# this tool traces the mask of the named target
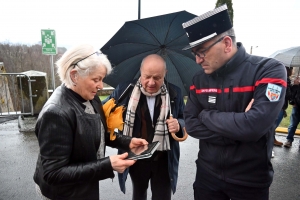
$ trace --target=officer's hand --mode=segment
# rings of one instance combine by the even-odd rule
[[[246,112],[251,109],[252,105],[254,101],[254,99],[252,99],[249,103],[245,110],[245,112]]]

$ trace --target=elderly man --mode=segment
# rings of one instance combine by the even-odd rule
[[[119,104],[127,106],[123,116],[125,123],[122,134],[145,139],[150,143],[158,140],[161,144],[158,149],[151,158],[139,160],[131,167],[123,173],[119,175],[119,182],[121,190],[125,193],[125,183],[129,171],[131,177],[133,188],[133,200],[142,200],[147,199],[147,191],[149,180],[151,184],[152,196],[153,200],[171,200],[171,190],[175,194],[178,174],[179,156],[179,142],[170,137],[170,133],[176,133],[177,137],[182,137],[184,124],[183,115],[184,104],[182,95],[180,89],[176,86],[164,80],[167,71],[164,59],[158,55],[153,54],[144,58],[141,64],[140,71],[141,75],[139,79],[124,83],[119,84],[114,91],[104,102],[111,98],[118,100],[121,95],[132,82],[135,87],[129,89],[129,95]],[[170,113],[170,109],[173,117],[169,119]]]
[[[197,62],[203,69],[194,75],[190,89],[189,97],[184,112],[187,133],[193,137],[199,139],[199,153],[196,163],[197,167],[196,178],[193,186],[195,200],[219,199],[268,200],[269,190],[273,177],[273,169],[270,161],[274,138],[275,121],[284,102],[286,87],[286,71],[284,66],[276,60],[247,54],[242,44],[235,41],[235,34],[227,10],[228,6],[224,5],[182,24],[189,38],[190,44],[184,49],[191,49]]]

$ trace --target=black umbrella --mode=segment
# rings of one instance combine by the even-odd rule
[[[300,46],[296,47],[293,47],[281,50],[276,51],[276,52],[269,56],[269,57],[274,58],[282,62],[285,66],[290,67],[300,67]]]
[[[126,22],[120,29],[101,49],[102,52],[107,55],[112,64],[113,68],[112,73],[105,78],[103,81],[111,86],[116,87],[121,82],[134,79],[140,76],[139,68],[143,58],[150,54],[159,54],[165,59],[167,66],[167,81],[176,85],[181,89],[184,96],[188,94],[189,89],[194,74],[202,68],[199,65],[195,63],[195,57],[191,55],[191,51],[185,51],[181,50],[189,43],[186,33],[181,24],[197,16],[185,11],[173,13],[149,18]]]

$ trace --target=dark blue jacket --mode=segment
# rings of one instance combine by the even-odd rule
[[[170,83],[166,83],[169,92],[171,104],[171,108],[172,114],[174,118],[178,119],[181,129],[176,135],[179,137],[183,137],[183,132],[182,128],[186,126],[185,125],[183,118],[184,103],[181,91],[178,87]],[[176,189],[178,174],[179,159],[180,155],[179,143],[173,139],[170,134],[170,146],[171,150],[168,153],[168,168],[171,185],[173,193],[175,193]],[[137,80],[133,80],[132,82],[127,82],[120,84],[116,87],[114,91],[108,98],[103,101],[103,104],[111,98],[118,100],[121,95],[130,83],[135,84]],[[127,168],[123,174],[118,173],[119,183],[121,191],[125,193],[126,187],[125,189],[125,184],[129,170]],[[141,122],[140,114],[136,113],[133,133],[136,130],[140,130]],[[120,104],[121,105],[128,105],[129,100],[133,87],[129,88],[129,92]],[[126,109],[123,114],[123,119],[125,120]],[[123,153],[120,150],[119,153]]]
[[[187,133],[191,136],[200,140],[200,149],[198,156],[197,164],[214,176],[220,179],[230,183],[252,187],[269,187],[273,178],[273,168],[270,160],[274,137],[275,121],[283,105],[285,97],[287,76],[284,65],[278,61],[273,59],[254,56],[247,54],[241,43],[238,43],[238,52],[231,58],[229,62],[213,73],[209,75],[200,70],[193,78],[192,84],[184,113]],[[276,95],[272,91],[267,89],[268,85],[278,90],[281,88],[281,93],[278,101],[270,101],[266,96],[272,94],[276,100]],[[250,111],[244,112],[251,99],[255,99]],[[279,86],[277,89],[275,85]]]

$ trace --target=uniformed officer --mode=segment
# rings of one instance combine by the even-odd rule
[[[269,196],[269,190],[273,177],[273,169],[270,161],[274,138],[275,121],[283,105],[286,89],[286,73],[284,65],[273,59],[250,55],[245,50],[241,42],[236,42],[236,36],[229,17],[226,4],[186,22],[183,26],[189,38],[189,44],[184,50],[191,49],[196,61],[203,68],[193,78],[188,99],[184,112],[184,117],[188,134],[193,137],[199,139],[199,154],[196,162],[197,168],[195,181],[193,186],[195,200],[220,199],[267,200]]]

